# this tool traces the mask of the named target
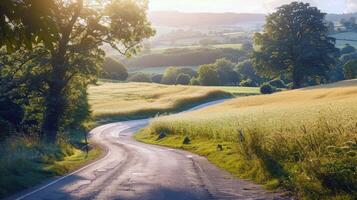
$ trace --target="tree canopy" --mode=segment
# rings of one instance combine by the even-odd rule
[[[146,17],[147,1],[122,0],[102,1],[69,0],[49,1],[35,0],[13,1],[5,0],[0,3],[0,23],[1,33],[0,44],[9,50],[20,49],[4,56],[1,65],[3,76],[1,80],[5,80],[3,77],[14,78],[19,81],[11,80],[11,84],[18,83],[14,86],[1,86],[1,90],[9,90],[15,87],[20,95],[20,90],[25,84],[27,88],[35,88],[34,83],[40,83],[38,95],[44,108],[41,123],[43,135],[50,142],[55,142],[59,131],[68,120],[68,115],[77,108],[73,106],[81,101],[85,102],[86,98],[80,98],[81,95],[86,95],[85,87],[97,78],[104,60],[105,54],[101,48],[105,43],[124,55],[129,56],[136,53],[140,49],[143,40],[152,36],[155,33]],[[18,61],[18,65],[8,62],[9,58]],[[33,76],[34,84],[29,82],[27,76]],[[9,70],[14,72],[9,76]]]
[[[328,36],[328,28],[325,24],[324,18],[326,14],[321,12],[318,8],[310,6],[308,3],[294,2],[290,4],[278,7],[277,11],[267,16],[263,32],[254,34],[255,51],[253,52],[254,64],[259,74],[272,77],[282,74],[286,74],[293,82],[293,88],[298,88],[302,87],[305,80],[314,77],[323,77],[330,68],[334,64],[339,51],[335,46],[335,39]]]

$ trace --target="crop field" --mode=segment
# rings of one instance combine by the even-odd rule
[[[164,145],[186,149],[208,157],[210,161],[240,177],[254,180],[260,183],[265,183],[268,188],[282,188],[292,190],[296,195],[309,199],[326,199],[335,197],[337,199],[353,199],[357,193],[357,79],[333,84],[277,93],[270,95],[263,95],[237,98],[202,110],[170,116],[159,117],[153,120],[150,125],[136,136],[137,139],[145,142]],[[190,140],[190,144],[182,144],[185,138]]]
[[[233,95],[245,95],[258,94],[260,90],[256,88],[232,87],[212,87],[190,86],[173,86],[157,84],[143,83],[115,83],[103,82],[96,86],[91,86],[89,89],[89,102],[93,111],[94,116],[99,118],[114,117],[117,119],[125,119],[138,118],[155,115],[157,113],[176,111],[180,108],[182,110],[193,105],[207,101],[217,99],[230,97]]]

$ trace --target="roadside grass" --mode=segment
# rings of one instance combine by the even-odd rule
[[[233,97],[231,93],[245,95],[257,92],[256,88],[251,89],[238,87],[234,88],[226,87],[212,87],[190,86],[183,86],[179,85],[173,86],[157,84],[143,83],[110,83],[106,82],[89,88],[89,102],[93,111],[94,116],[98,119],[121,121],[126,120],[150,117],[160,114],[175,112],[181,111],[199,104],[214,100]]]
[[[356,199],[357,193],[357,79],[333,84],[277,93],[270,95],[263,95],[237,98],[202,110],[170,116],[164,116],[153,119],[149,126],[138,133],[135,137],[139,140],[150,143],[185,149],[208,157],[211,162],[239,177],[265,184],[267,188],[290,190],[296,197],[304,199]],[[184,138],[190,138],[190,144],[183,144]]]
[[[91,147],[87,155],[83,148],[85,144],[84,142],[83,131],[76,131],[71,131],[69,135],[72,136],[67,138],[68,142],[61,142],[58,144],[47,144],[39,142],[37,138],[23,137],[9,138],[0,144],[0,175],[0,198],[3,198],[14,193],[34,186],[52,177],[63,175],[72,171],[99,157],[102,151],[97,147]]]

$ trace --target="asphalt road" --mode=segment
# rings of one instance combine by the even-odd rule
[[[108,124],[94,129],[91,133],[92,140],[104,147],[107,153],[103,158],[73,173],[42,185],[36,188],[11,198],[14,199],[48,200],[71,199],[93,199],[104,200],[108,199],[127,200],[193,200],[198,199],[202,200],[219,199],[280,199],[277,194],[270,193],[263,189],[259,186],[243,180],[239,180],[234,178],[228,173],[219,169],[210,163],[204,158],[185,151],[178,150],[140,143],[132,139],[132,135],[138,130],[148,124],[149,119]],[[199,106],[197,109],[218,103],[219,101]]]

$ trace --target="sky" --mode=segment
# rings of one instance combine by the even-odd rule
[[[151,11],[170,11],[193,12],[225,12],[248,13],[269,13],[273,11],[277,7],[283,4],[289,3],[294,0],[149,0],[149,7]],[[329,13],[346,13],[357,12],[357,0],[300,0],[306,2],[319,7],[323,11]]]

